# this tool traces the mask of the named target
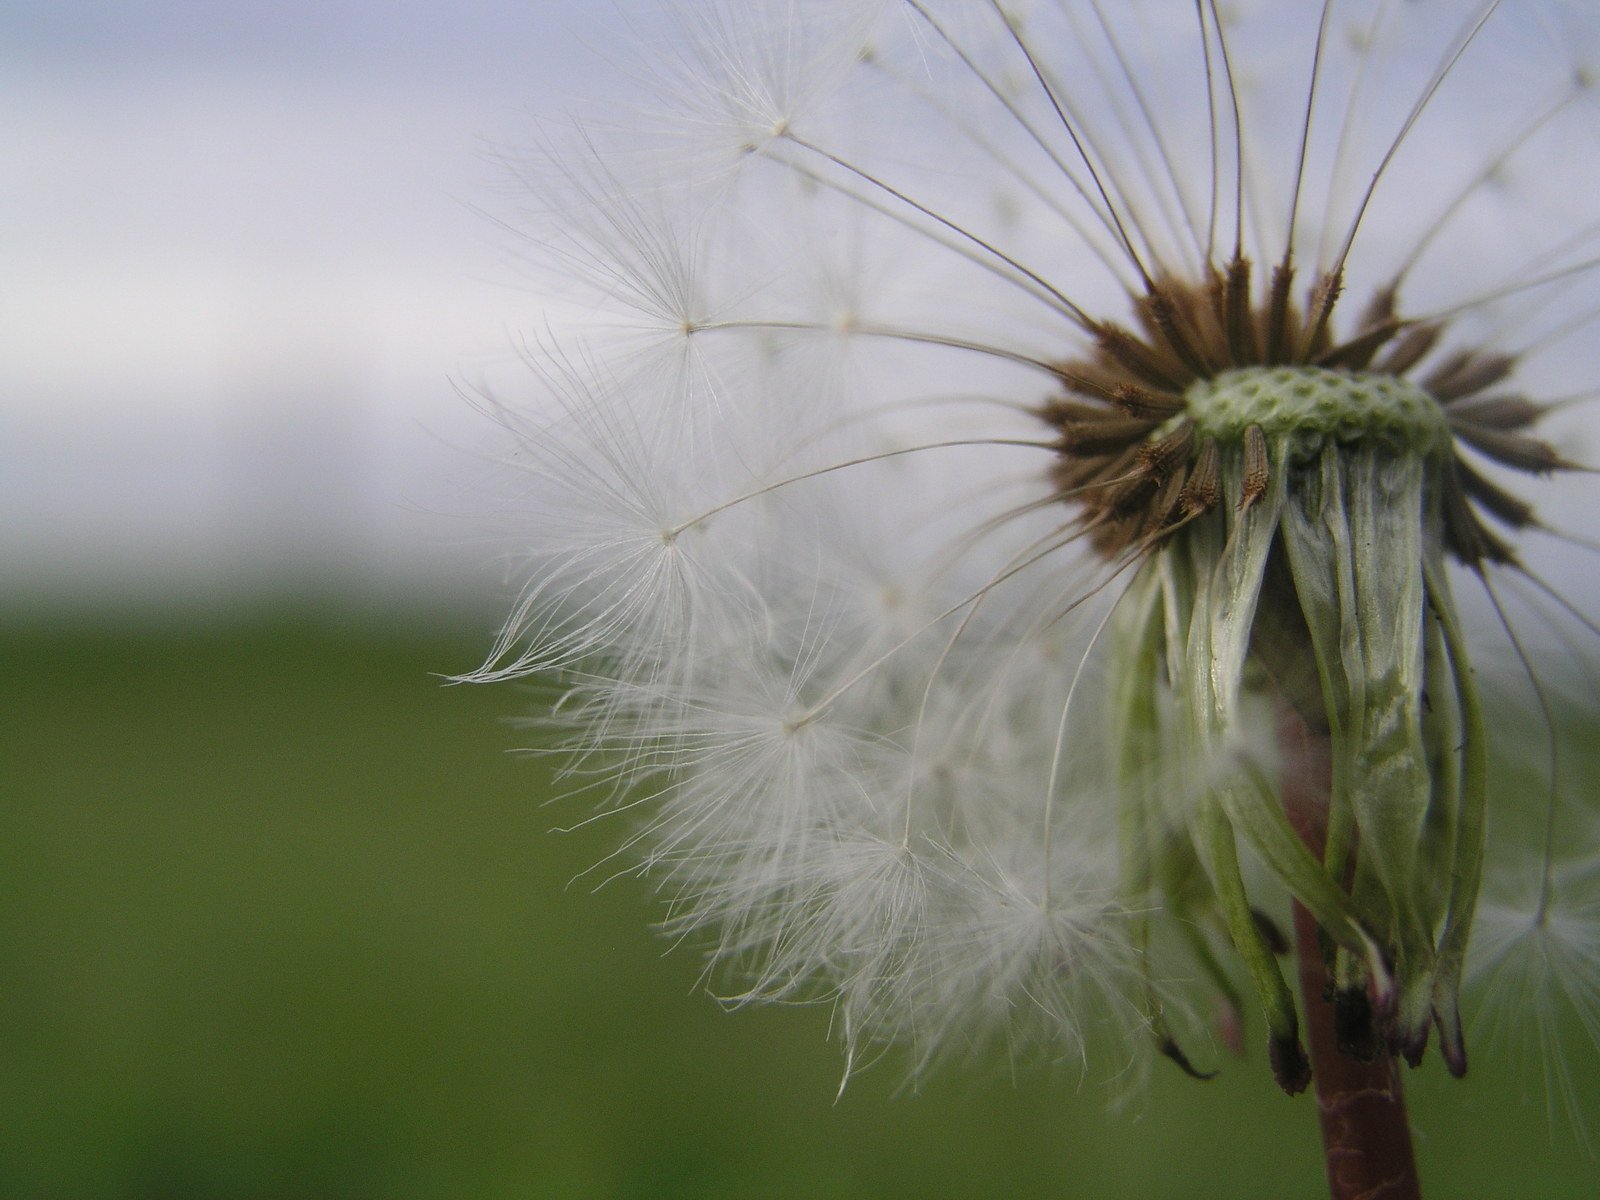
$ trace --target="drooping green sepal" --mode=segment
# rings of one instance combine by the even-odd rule
[[[1452,1071],[1466,1066],[1456,999],[1482,870],[1484,819],[1483,721],[1444,572],[1451,431],[1441,409],[1424,391],[1393,379],[1311,367],[1227,372],[1193,388],[1185,398],[1225,502],[1190,514],[1141,568],[1130,590],[1119,740],[1124,779],[1145,780],[1125,814],[1125,869],[1135,890],[1155,894],[1190,928],[1205,910],[1220,916],[1261,1001],[1279,1065],[1298,1061],[1294,1001],[1256,919],[1240,855],[1248,849],[1319,924],[1349,1047],[1371,1053],[1382,1042],[1415,1063],[1436,1024]],[[1297,769],[1265,753],[1276,713],[1327,739],[1332,768],[1326,811],[1285,813],[1283,771]],[[1190,786],[1164,796],[1145,765],[1159,755],[1190,765]],[[1298,1072],[1286,1068],[1281,1082],[1295,1087]]]
[[[1352,891],[1370,928],[1382,933],[1393,961],[1397,1010],[1387,1023],[1396,1049],[1419,1058],[1431,1020],[1436,940],[1445,909],[1436,867],[1440,837],[1452,843],[1460,799],[1450,762],[1455,744],[1440,744],[1455,722],[1425,719],[1424,703],[1430,673],[1437,684],[1439,640],[1426,604],[1427,485],[1432,459],[1378,445],[1347,446],[1329,442],[1305,469],[1285,510],[1282,528],[1285,550],[1318,669],[1335,762],[1327,863],[1334,872],[1352,872]],[[1435,649],[1431,672],[1427,648]]]

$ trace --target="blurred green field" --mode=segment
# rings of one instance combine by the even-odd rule
[[[264,1199],[268,1198],[1077,1197],[1316,1197],[1322,1189],[1311,1102],[1278,1096],[1260,1064],[1238,1064],[1207,1085],[1160,1071],[1148,1096],[1110,1112],[1106,1087],[1065,1072],[949,1069],[911,1095],[892,1061],[858,1078],[835,1103],[841,1060],[819,1009],[723,1012],[699,990],[693,950],[666,951],[648,929],[656,908],[641,881],[570,882],[611,848],[613,826],[550,835],[580,813],[547,800],[549,766],[507,753],[525,737],[502,721],[524,702],[512,688],[444,688],[437,675],[473,666],[487,635],[470,627],[453,636],[372,617],[305,612],[134,628],[13,622],[0,641],[0,1197]],[[1425,1186],[1430,1197],[1595,1197],[1600,1174],[1512,1067],[1480,1052],[1471,1079],[1455,1084],[1436,1066],[1410,1076]],[[1579,1085],[1600,1095],[1591,1059]]]

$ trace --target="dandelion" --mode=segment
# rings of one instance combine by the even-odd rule
[[[552,140],[520,176],[535,198],[533,254],[551,310],[529,350],[538,398],[501,403],[532,580],[477,680],[553,673],[565,690],[548,717],[573,751],[573,789],[632,817],[624,853],[659,882],[672,935],[708,945],[714,978],[736,999],[829,1002],[852,1069],[897,1043],[916,1067],[993,1047],[1050,1058],[1156,1051],[1198,1076],[1251,1033],[1245,998],[1258,1007],[1275,1080],[1293,1094],[1316,1078],[1335,1196],[1356,1195],[1412,1170],[1395,1059],[1417,1065],[1432,1042],[1454,1075],[1468,1069],[1460,993],[1469,967],[1503,971],[1493,996],[1556,992],[1595,1031],[1595,911],[1569,865],[1593,853],[1593,830],[1554,775],[1535,801],[1503,799],[1491,778],[1485,693],[1473,661],[1505,649],[1552,738],[1559,729],[1536,643],[1596,626],[1536,557],[1563,537],[1531,497],[1581,468],[1536,426],[1589,396],[1583,351],[1598,325],[1600,151],[1584,48],[1596,21],[1552,0],[1327,0],[1321,5],[1170,0],[796,0],[686,7],[678,38],[643,69],[656,101]],[[1482,882],[1501,854],[1527,867],[1474,944]],[[1297,941],[1301,1004],[1281,963]]]

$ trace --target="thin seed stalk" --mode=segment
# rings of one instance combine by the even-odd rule
[[[1371,1059],[1365,1062],[1341,1052],[1333,998],[1334,988],[1327,966],[1324,937],[1315,918],[1297,902],[1294,914],[1300,989],[1330,1196],[1331,1200],[1420,1200],[1421,1194],[1398,1062],[1381,1044]],[[1327,735],[1313,733],[1287,703],[1280,708],[1279,737],[1283,763],[1282,792],[1287,816],[1315,855],[1323,854],[1331,789],[1331,746]]]

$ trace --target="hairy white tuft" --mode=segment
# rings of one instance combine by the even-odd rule
[[[1219,674],[1216,728],[1183,730],[1184,670],[1211,670],[1170,615],[1172,649],[1147,669],[1169,689],[1145,763],[1112,761],[1126,706],[1116,640],[1142,555],[1100,553],[1050,472],[1061,445],[1039,415],[1107,322],[1135,325],[1134,299],[1164,280],[1197,280],[1238,252],[1264,278],[1291,254],[1303,270],[1294,305],[1319,269],[1339,268],[1350,293],[1404,296],[1406,315],[1447,329],[1418,369],[1444,371],[1464,343],[1517,358],[1516,383],[1554,400],[1592,399],[1600,232],[1590,212],[1600,172],[1586,11],[1563,4],[1333,2],[1283,3],[721,0],[682,7],[679,35],[638,72],[658,103],[556,131],[519,171],[534,301],[522,356],[534,379],[485,385],[513,445],[504,462],[508,518],[526,550],[528,583],[476,681],[544,674],[566,690],[551,719],[579,755],[574,775],[633,820],[622,852],[659,882],[670,934],[708,947],[717,988],[734,999],[831,1002],[854,1065],[887,1043],[907,1045],[913,1065],[1001,1042],[1015,1052],[1076,1061],[1110,1040],[1119,1066],[1222,995],[1231,1020],[1240,980],[1220,967],[1222,919],[1169,911],[1174,896],[1208,896],[1221,844],[1159,881],[1139,864],[1212,820],[1217,792],[1279,771],[1270,716]],[[1594,1037],[1600,956],[1591,874],[1556,886],[1549,847],[1533,855],[1534,906],[1486,908],[1474,953],[1492,998],[1539,1015],[1565,1003]],[[1567,631],[1587,618],[1559,587],[1539,577],[1516,584],[1528,610]],[[1242,660],[1244,630],[1209,634]],[[1130,835],[1128,776],[1145,791]],[[1549,1055],[1555,1092],[1575,1086]]]

